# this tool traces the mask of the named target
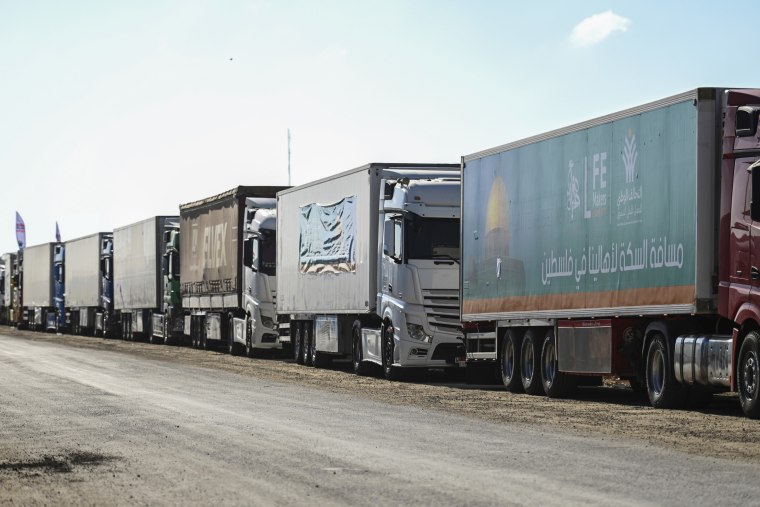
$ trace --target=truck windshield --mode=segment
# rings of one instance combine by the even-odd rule
[[[262,235],[259,241],[259,271],[263,274],[271,276],[275,276],[276,272],[276,238],[275,231],[267,230],[261,230]]]
[[[406,221],[405,247],[407,259],[447,259],[458,262],[460,257],[459,224],[459,219],[424,218]]]

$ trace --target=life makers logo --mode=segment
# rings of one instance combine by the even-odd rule
[[[636,167],[638,156],[637,142],[635,134],[629,129],[623,143],[621,158],[623,165],[625,180],[625,184],[620,185],[616,201],[617,212],[616,215],[617,225],[622,226],[641,223],[643,219],[643,187],[637,173]]]
[[[574,164],[572,160],[568,164],[568,174],[567,191],[566,195],[567,199],[567,209],[570,213],[570,221],[574,220],[574,213],[576,209],[580,207],[580,203],[581,201],[579,191],[579,182],[573,171]]]
[[[624,142],[624,146],[622,155],[622,159],[625,171],[625,175],[626,183],[629,184],[633,183],[635,179],[635,166],[638,155],[636,137],[629,128],[628,134]]]

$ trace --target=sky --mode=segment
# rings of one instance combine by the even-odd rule
[[[162,1],[0,0],[0,252],[16,251],[15,211],[25,220],[28,246],[55,240],[56,220],[64,241],[125,225],[156,215],[178,213],[178,206],[241,185],[288,185],[288,128],[291,132],[291,183],[298,185],[372,162],[459,162],[461,156],[703,86],[759,87],[760,81],[753,31],[744,21],[760,19],[760,2],[652,1],[589,1],[383,0]]]

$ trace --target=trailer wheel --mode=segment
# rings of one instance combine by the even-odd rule
[[[302,323],[298,321],[293,321],[291,324],[291,328],[293,332],[293,345],[294,361],[298,364],[304,364],[304,345],[303,336]]]
[[[315,366],[314,361],[316,354],[316,348],[315,341],[313,324],[310,320],[304,323],[304,338],[306,346],[305,347],[305,361],[304,361],[307,366]]]
[[[252,342],[252,320],[250,315],[246,315],[246,336],[245,355],[249,358],[254,358],[254,350]]]
[[[163,345],[170,345],[174,342],[170,333],[169,317],[165,312],[163,322]]]
[[[199,333],[200,347],[204,350],[210,350],[210,345],[207,338],[206,331],[205,318],[199,320],[201,324],[199,329]]]
[[[521,392],[523,389],[521,379],[519,355],[520,347],[520,337],[518,332],[513,329],[508,329],[501,341],[500,369],[502,381],[507,391],[516,392]],[[468,372],[470,367],[468,364]]]
[[[361,335],[361,324],[358,320],[354,322],[352,333],[352,356],[353,368],[356,375],[363,376],[367,376],[369,373],[369,366],[366,362],[362,361],[363,357],[363,353]]]
[[[386,323],[388,324],[383,324],[382,329],[383,344],[382,345],[382,357],[383,371],[384,375],[387,380],[400,380],[400,372],[398,367],[393,366],[395,346],[394,335],[394,328],[391,322]]]
[[[745,338],[742,344],[739,355],[737,383],[740,401],[742,409],[746,416],[752,419],[756,419],[760,418],[760,334],[755,331],[751,331]]]
[[[527,394],[536,395],[540,395],[544,394],[540,371],[541,367],[539,341],[536,329],[528,329],[525,334],[522,341],[520,359],[521,379],[523,388]]]
[[[549,329],[544,339],[541,355],[541,375],[544,392],[548,397],[557,398],[568,396],[573,391],[576,386],[575,378],[571,376],[559,371],[557,353],[556,343],[553,329]]]
[[[651,405],[656,408],[680,408],[685,401],[685,395],[684,388],[676,381],[672,363],[669,359],[668,344],[663,334],[656,333],[649,344],[646,361],[646,382],[647,392]]]

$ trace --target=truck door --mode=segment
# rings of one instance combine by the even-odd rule
[[[754,159],[740,159],[735,163],[740,172],[744,172],[749,174],[749,179],[748,192],[750,204],[751,225],[750,228],[750,250],[749,254],[750,264],[749,268],[750,296],[751,300],[757,300],[760,296],[760,163]]]
[[[750,231],[753,224],[750,213],[751,196],[750,187],[750,176],[746,169],[746,165],[735,163],[732,193],[731,221],[730,260],[730,272],[729,311],[733,316],[741,304],[749,299],[750,285],[750,249],[751,245],[750,236]]]

